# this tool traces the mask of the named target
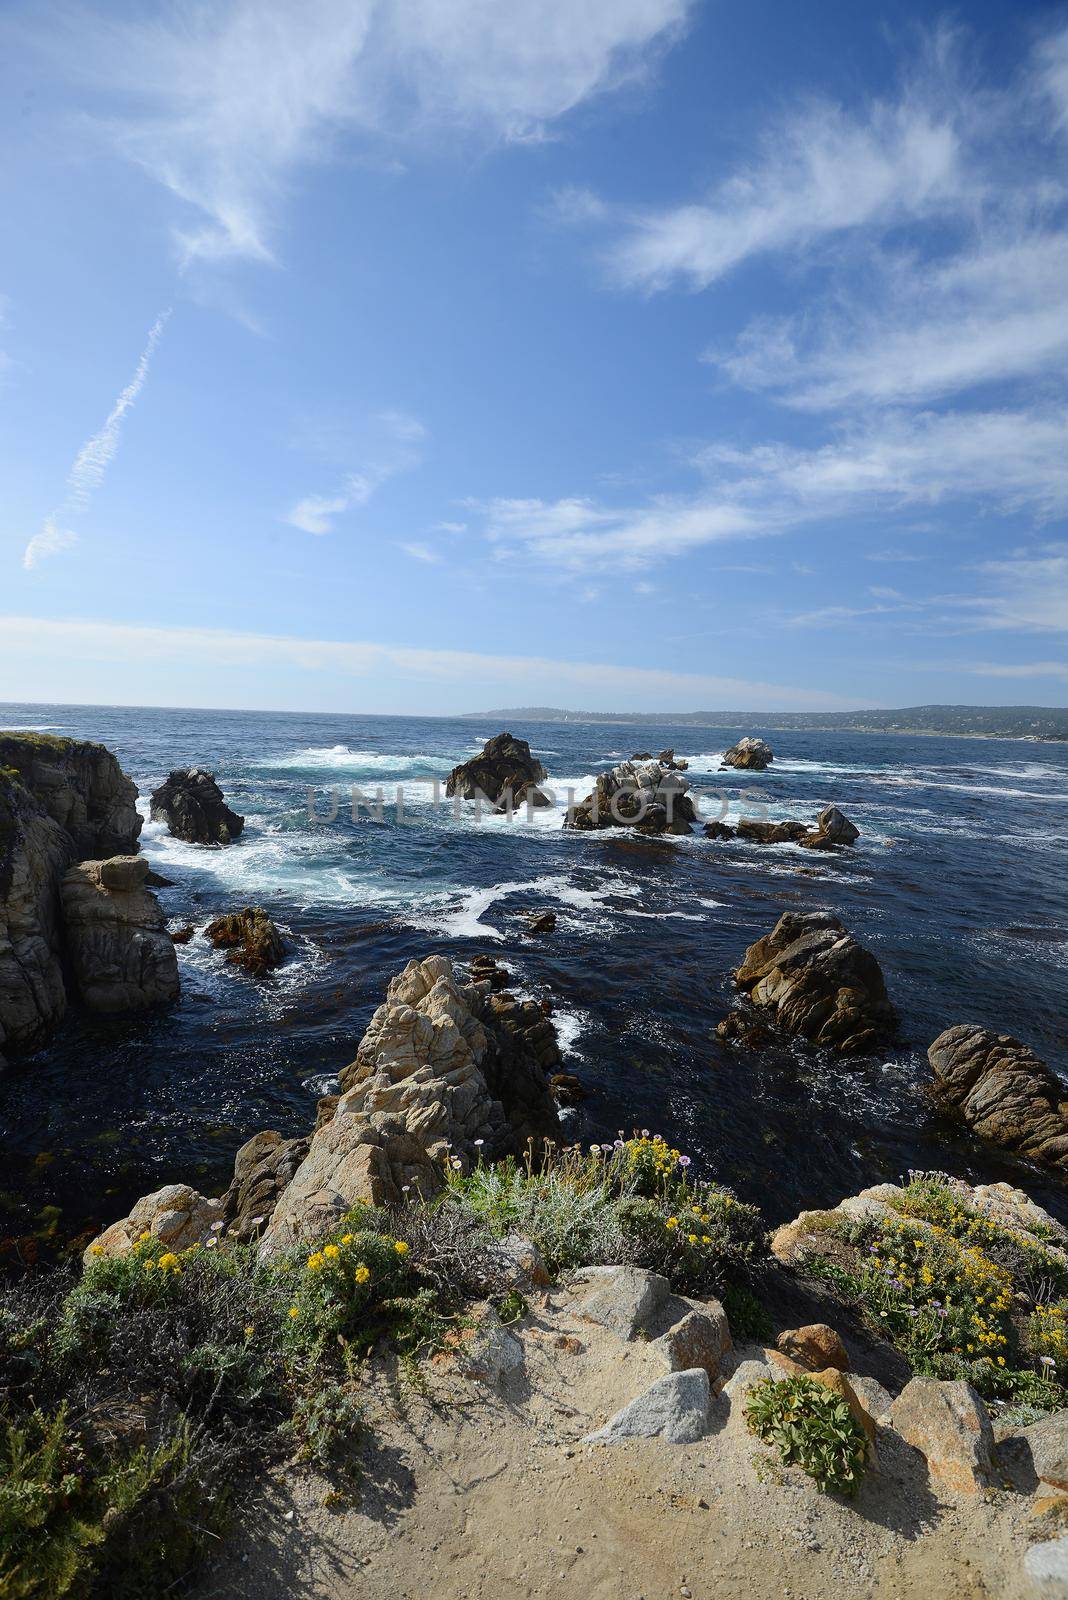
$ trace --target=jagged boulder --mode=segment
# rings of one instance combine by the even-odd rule
[[[657,762],[626,761],[599,775],[592,793],[571,810],[564,825],[581,830],[628,826],[646,834],[688,834],[698,817],[688,790],[688,780]]]
[[[64,872],[80,855],[103,856],[135,852],[142,821],[135,808],[136,788],[107,749],[94,743],[29,734],[0,734],[0,1058],[39,1047],[63,1015],[67,1005],[59,885]]]
[[[789,820],[777,823],[770,823],[744,819],[737,824],[736,837],[746,842],[763,844],[772,843],[794,843],[803,842],[808,831],[805,824],[799,821]]]
[[[233,1178],[222,1202],[226,1233],[244,1243],[257,1237],[274,1210],[281,1195],[295,1175],[310,1150],[311,1136],[286,1139],[274,1130],[265,1130],[251,1137],[239,1150],[235,1158]]]
[[[806,837],[801,841],[808,847],[825,848],[831,846],[852,846],[860,836],[860,830],[835,806],[826,807],[819,815],[815,835]]]
[[[746,736],[725,752],[722,759],[722,767],[751,770],[764,770],[774,759],[773,753],[769,745],[763,739]]]
[[[213,775],[197,768],[172,770],[164,783],[153,792],[150,801],[150,816],[152,820],[164,820],[173,836],[186,842],[219,847],[230,844],[240,836],[244,826],[244,818],[229,808]]]
[[[513,806],[530,805],[544,807],[552,804],[537,786],[547,775],[542,763],[532,756],[528,742],[504,732],[487,741],[480,755],[454,768],[446,781],[446,795],[467,798],[483,798],[498,809],[504,809],[510,801]]]
[[[276,926],[262,907],[245,907],[240,911],[227,914],[210,922],[204,930],[205,936],[215,948],[227,950],[226,962],[240,966],[257,978],[266,976],[285,959],[286,946]]]
[[[61,880],[62,921],[66,951],[81,1000],[92,1010],[106,1014],[141,1010],[176,999],[181,986],[174,942],[166,931],[164,915],[154,894],[143,885],[150,869],[144,857],[125,855],[101,861],[84,861],[69,868]]]
[[[353,1062],[339,1074],[344,1105],[350,1094],[358,1091],[360,1111],[403,1111],[408,1127],[428,1138],[435,1157],[443,1152],[446,1142],[461,1156],[474,1157],[474,1139],[481,1138],[485,1157],[525,1147],[527,1139],[555,1138],[560,1125],[547,1078],[560,1062],[554,1028],[535,1001],[520,1002],[507,992],[494,992],[489,984],[459,984],[449,959],[439,956],[411,962],[388,986],[386,1002],[375,1011]]]
[[[957,1025],[946,1030],[929,1046],[928,1057],[934,1075],[930,1091],[940,1107],[970,1126],[979,1136],[1028,1157],[1068,1170],[1068,1090],[1034,1051],[1016,1039],[976,1025]]]
[[[735,974],[736,983],[759,1013],[785,1032],[846,1055],[872,1049],[896,1031],[897,1017],[887,995],[883,974],[875,957],[855,940],[836,917],[826,912],[798,913],[784,913],[772,932],[750,947]],[[745,1038],[746,1017],[736,1012],[718,1027],[721,1038]]]

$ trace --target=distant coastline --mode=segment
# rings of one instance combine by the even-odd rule
[[[774,731],[805,730],[815,731],[838,730],[858,733],[940,737],[992,738],[1041,743],[1068,741],[1068,708],[1022,706],[998,707],[940,705],[851,712],[705,712],[621,713],[574,710],[552,707],[515,707],[463,714],[462,720],[503,723],[507,721],[641,726],[652,728],[662,725]]]

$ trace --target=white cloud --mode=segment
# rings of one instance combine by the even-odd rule
[[[988,582],[988,592],[961,602],[964,607],[974,611],[977,622],[989,628],[1033,632],[1050,631],[1068,633],[1068,544],[1054,544],[1035,551],[1020,552],[1007,558],[983,563],[978,571]]]
[[[493,0],[222,0],[212,5],[171,4],[151,19],[104,10],[41,9],[35,24],[36,43],[56,57],[65,76],[124,97],[120,114],[111,113],[101,129],[118,149],[184,202],[190,217],[176,229],[184,260],[272,259],[276,216],[295,172],[306,163],[327,158],[342,137],[367,142],[470,130],[490,139],[533,140],[577,105],[639,76],[684,24],[692,0],[613,0],[613,4],[542,0],[535,6]]]
[[[611,507],[587,498],[493,500],[483,507],[486,537],[506,556],[526,555],[558,570],[640,567],[720,541],[783,534],[806,525],[893,515],[911,506],[974,503],[1044,519],[1068,512],[1068,407],[1038,411],[887,413],[840,431],[828,445],[806,450],[775,443],[742,450],[716,443],[699,450],[693,460],[706,484],[688,496],[661,497],[641,505]]]
[[[426,564],[439,564],[442,556],[428,543],[423,541],[411,541],[402,543],[399,548],[411,558]]]
[[[309,495],[298,501],[286,515],[285,520],[291,525],[309,534],[320,536],[332,533],[337,519],[348,512],[366,505],[375,493],[393,477],[416,468],[421,462],[421,447],[427,436],[425,427],[416,417],[399,410],[389,409],[376,414],[355,432],[358,438],[341,439],[335,425],[310,432],[315,436],[317,453],[330,457],[346,453],[346,447],[358,450],[362,458],[359,470],[347,473],[339,489],[331,493]]]
[[[150,331],[133,376],[118,396],[102,428],[86,442],[78,453],[68,476],[68,492],[61,506],[45,520],[40,531],[29,540],[23,556],[23,567],[31,570],[40,560],[70,547],[77,541],[77,533],[59,524],[84,511],[93,492],[100,487],[119,445],[124,419],[142,391],[153,354],[171,314],[168,310],[160,314]]]
[[[665,498],[646,505],[613,509],[586,499],[564,499],[553,502],[531,499],[495,499],[485,506],[486,534],[502,554],[521,549],[547,564],[567,570],[591,566],[634,568],[720,540],[757,535],[768,530],[743,507],[709,497]]]
[[[1039,57],[1042,86],[1052,107],[1056,126],[1062,132],[1068,132],[1068,27],[1045,41],[1039,52]]]
[[[794,255],[825,238],[861,228],[885,229],[906,221],[958,211],[969,182],[961,167],[960,139],[951,102],[929,103],[925,93],[908,92],[896,103],[877,101],[856,115],[828,102],[809,105],[766,134],[759,159],[718,186],[707,201],[630,214],[606,256],[613,276],[626,286],[660,291],[674,284],[702,290],[752,256],[788,250]],[[583,210],[586,220],[595,214],[595,205],[587,198]]]
[[[0,617],[0,662],[7,685],[41,683],[40,668],[61,662],[70,684],[92,667],[94,686],[108,686],[114,700],[128,691],[130,666],[136,666],[141,678],[164,667],[163,682],[174,683],[170,668],[181,668],[183,689],[191,684],[191,663],[217,696],[221,674],[250,673],[247,681],[263,707],[322,705],[325,694],[352,696],[351,681],[364,682],[380,706],[387,693],[396,699],[398,686],[411,685],[407,704],[425,711],[428,695],[451,689],[454,706],[461,690],[473,709],[519,695],[539,695],[551,702],[583,696],[601,707],[635,707],[836,708],[856,705],[858,701],[803,687],[708,674],[527,656],[505,656],[354,641],[319,640],[208,629],[44,619],[14,615]],[[224,689],[232,693],[234,677],[226,678]],[[115,670],[102,674],[100,664]]]
[[[950,260],[920,267],[911,259],[893,265],[882,282],[851,307],[839,297],[829,315],[753,321],[728,356],[708,356],[743,386],[770,390],[789,404],[811,410],[839,409],[855,403],[925,401],[959,393],[984,383],[1060,373],[1068,356],[1068,231],[1042,230],[982,243]]]

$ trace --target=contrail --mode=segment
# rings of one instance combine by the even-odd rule
[[[32,569],[42,558],[55,554],[77,542],[77,533],[62,524],[70,517],[84,511],[94,490],[99,487],[118,447],[124,418],[137,399],[144,385],[152,356],[171,314],[168,308],[156,320],[151,329],[133,376],[118,396],[102,428],[85,443],[75,459],[68,476],[68,492],[63,502],[44,522],[39,532],[30,539],[23,556],[23,568]]]

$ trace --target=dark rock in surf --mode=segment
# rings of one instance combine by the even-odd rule
[[[688,780],[656,762],[631,762],[621,763],[598,777],[593,791],[569,813],[564,826],[582,830],[629,826],[644,834],[689,834],[692,825],[699,820],[688,790]]]
[[[173,770],[165,782],[152,793],[150,804],[150,818],[165,821],[171,834],[186,842],[218,847],[228,845],[238,838],[244,828],[244,818],[229,808],[213,775],[197,768]]]
[[[545,768],[531,753],[528,742],[505,732],[487,740],[480,755],[454,768],[446,781],[447,797],[481,798],[500,808],[506,806],[509,798],[514,806],[529,805],[543,807],[552,803],[536,786],[547,777]]]
[[[212,921],[205,929],[205,935],[215,948],[227,950],[227,962],[241,966],[253,976],[262,977],[274,970],[285,958],[286,946],[276,926],[262,907],[245,907],[241,911],[227,914]]]
[[[532,934],[548,934],[555,930],[558,916],[551,909],[537,913],[530,913],[526,915],[526,921],[528,925],[528,931]]]
[[[734,978],[760,1016],[786,1033],[844,1054],[855,1054],[874,1048],[895,1032],[898,1018],[888,998],[882,972],[875,957],[855,940],[836,917],[826,912],[798,913],[783,913],[772,932],[749,948]],[[739,1024],[727,1019],[718,1029],[721,1038],[738,1037]]]
[[[1068,1089],[1030,1048],[1013,1038],[973,1024],[954,1026],[944,1031],[929,1047],[928,1057],[934,1076],[930,1091],[940,1107],[969,1126],[979,1136],[1019,1154],[1068,1170]]]

